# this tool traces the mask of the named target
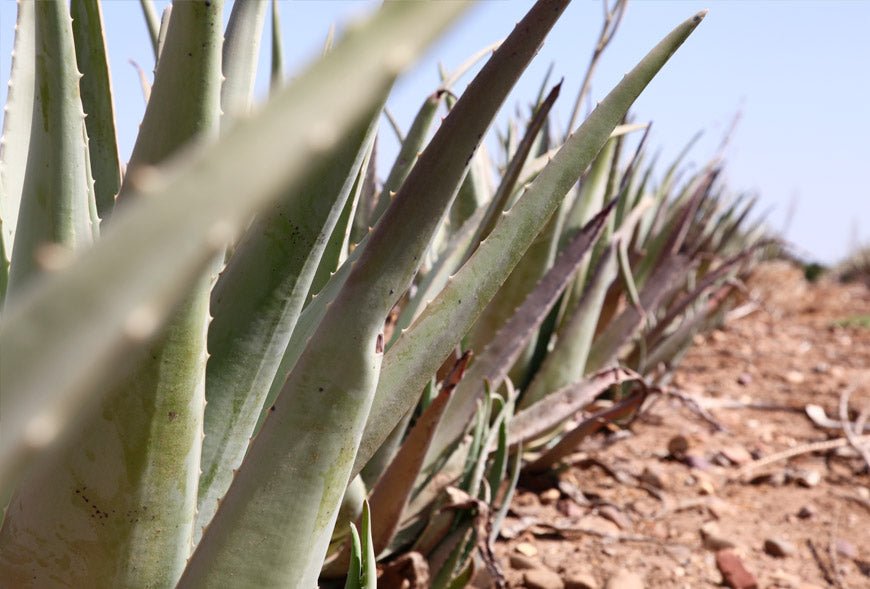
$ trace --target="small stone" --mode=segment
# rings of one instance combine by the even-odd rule
[[[657,467],[651,465],[646,467],[645,467],[639,478],[643,482],[653,487],[660,489],[664,489],[666,486],[666,478],[663,472]]]
[[[711,551],[719,551],[730,548],[733,548],[737,545],[732,541],[723,535],[717,523],[712,521],[704,524],[700,530],[704,547]]]
[[[552,571],[545,569],[536,569],[527,571],[523,574],[524,586],[530,589],[564,589],[564,584],[559,575]]]
[[[752,376],[746,372],[742,372],[737,378],[737,383],[742,386],[746,386],[752,382]]]
[[[579,571],[566,573],[563,577],[563,582],[565,589],[600,589],[597,581],[589,572]]]
[[[821,482],[822,476],[819,471],[811,469],[802,469],[794,472],[791,478],[800,485],[809,488],[815,487]]]
[[[670,455],[675,458],[682,458],[686,453],[689,447],[689,443],[687,437],[680,435],[678,435],[673,437],[668,441],[667,448]]]
[[[563,515],[570,518],[580,518],[586,511],[578,505],[574,500],[567,498],[557,500],[556,507],[557,511]]]
[[[605,545],[602,549],[602,553],[603,553],[608,556],[613,557],[617,555],[619,551],[618,550],[615,546],[608,544],[609,545]]]
[[[624,530],[631,529],[633,526],[631,519],[621,511],[612,505],[606,505],[598,509],[598,513],[603,517],[613,522],[620,528]]]
[[[866,500],[870,498],[870,488],[863,486],[859,487],[858,486],[857,492],[859,496],[860,497]]]
[[[630,571],[623,570],[619,571],[609,578],[606,584],[606,589],[644,589],[644,582],[642,577],[636,573]]]
[[[820,362],[813,367],[813,371],[818,374],[825,374],[829,372],[831,367],[828,363],[824,362]]]
[[[593,514],[590,514],[583,517],[577,521],[577,527],[582,528],[586,528],[602,534],[606,536],[616,535],[620,533],[620,528],[613,522],[601,516]]]
[[[794,544],[781,538],[773,537],[774,538],[769,538],[764,541],[764,551],[770,555],[779,558],[789,557],[795,554],[797,549]]]
[[[716,553],[716,564],[723,577],[724,584],[732,589],[757,589],[758,585],[754,576],[746,568],[738,556],[729,550],[721,550]]]
[[[786,373],[785,377],[788,382],[792,384],[801,384],[805,382],[805,377],[803,373],[799,371],[795,370],[791,370]]]
[[[837,552],[841,555],[849,559],[853,559],[857,556],[857,552],[855,546],[851,543],[843,539],[837,538],[835,541],[835,547]]]
[[[514,550],[525,556],[530,557],[537,556],[538,552],[537,548],[533,544],[526,542],[521,542],[515,546]]]
[[[729,446],[721,448],[721,453],[732,463],[739,466],[752,461],[752,457],[749,451],[747,451],[744,447],[736,445]]]
[[[550,488],[539,494],[540,501],[542,505],[550,505],[556,503],[559,499],[561,495],[559,489],[555,488]]]
[[[512,569],[519,570],[529,570],[541,568],[543,567],[542,563],[536,559],[532,558],[521,553],[512,553],[509,557],[509,562]]]
[[[686,455],[683,460],[684,464],[690,468],[698,470],[705,471],[709,470],[712,466],[709,460],[707,460],[704,456],[696,455]]]

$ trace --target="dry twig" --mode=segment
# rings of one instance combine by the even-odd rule
[[[754,461],[747,464],[741,468],[733,475],[729,479],[729,481],[739,480],[749,473],[765,466],[803,454],[821,451],[831,450],[852,444],[853,442],[845,438],[836,438],[838,439],[828,440],[806,444],[791,448]],[[854,443],[863,444],[870,443],[870,435],[855,436]]]

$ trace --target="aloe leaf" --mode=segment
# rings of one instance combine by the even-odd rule
[[[531,406],[518,412],[511,421],[508,444],[512,446],[524,443],[541,435],[564,422],[594,400],[599,395],[612,386],[641,378],[636,373],[620,368],[614,368],[601,371],[563,387]]]
[[[583,439],[599,430],[608,422],[625,417],[639,409],[648,394],[645,388],[608,408],[598,412],[588,418],[560,439],[559,442],[525,467],[525,472],[536,473],[545,471],[558,461],[574,452]]]
[[[87,156],[86,133],[79,89],[79,73],[76,67],[75,51],[70,16],[65,5],[39,2],[35,10],[35,56],[19,55],[20,59],[32,58],[35,62],[35,88],[30,141],[10,268],[7,303],[32,281],[54,264],[63,263],[64,250],[80,250],[92,244],[94,228],[91,221],[92,196]]]
[[[161,15],[157,41],[157,55],[158,61],[162,53],[168,31],[172,13],[172,4],[168,4],[164,9]],[[143,88],[145,88],[147,80],[140,68],[140,74],[142,81]],[[147,103],[147,99],[150,95],[150,85],[147,92],[145,92]]]
[[[465,222],[461,228],[452,235],[450,240],[427,273],[422,278],[416,286],[416,291],[414,295],[402,309],[396,323],[392,338],[387,346],[388,350],[401,335],[402,331],[406,329],[419,315],[429,303],[444,287],[451,277],[468,257],[468,253],[480,241],[476,239],[479,230],[480,224],[486,210],[481,208]]]
[[[645,250],[645,254],[637,269],[635,279],[639,285],[644,285],[652,273],[656,271],[663,258],[676,254],[684,243],[701,202],[707,195],[718,174],[717,170],[709,170],[692,182],[694,189],[683,193],[685,197],[685,202],[676,201],[674,209],[674,213],[659,233],[653,237]]]
[[[351,523],[352,543],[352,556],[348,568],[345,589],[377,589],[377,565],[371,537],[371,511],[366,500],[363,504],[360,531],[358,535],[356,526]]]
[[[425,144],[438,107],[442,102],[444,91],[439,91],[429,96],[420,107],[405,138],[402,142],[400,149],[381,191],[376,201],[371,203],[373,208],[366,207],[358,211],[352,240],[358,241],[364,236],[368,229],[376,224],[409,174]]]
[[[613,202],[588,223],[571,241],[560,254],[553,266],[473,363],[465,379],[460,384],[455,400],[449,408],[442,435],[446,440],[455,437],[461,431],[485,382],[489,382],[493,388],[498,388],[506,377],[507,373],[568,284],[590,248],[600,235],[605,223],[613,208]]]
[[[394,4],[369,26],[353,31],[332,53],[279,93],[255,117],[235,125],[218,145],[192,147],[159,170],[142,169],[132,186],[145,198],[131,199],[127,212],[119,211],[98,245],[84,253],[70,268],[49,276],[16,304],[7,306],[0,332],[3,366],[15,366],[15,370],[3,369],[4,428],[0,429],[0,479],[9,481],[33,454],[66,432],[87,404],[123,376],[131,367],[124,361],[146,341],[151,340],[162,323],[234,232],[258,210],[284,192],[296,177],[315,166],[346,129],[365,122],[400,69],[445,22],[442,18],[427,19],[447,9],[415,5]],[[342,90],[348,83],[356,89],[352,96]],[[408,49],[397,53],[397,44]]]
[[[358,589],[360,575],[362,568],[362,548],[359,534],[355,525],[350,523],[351,539],[351,555],[346,574],[347,576],[345,584],[345,589]]]
[[[87,116],[85,120],[89,140],[88,145],[97,211],[100,219],[105,219],[110,215],[121,184],[121,172],[115,125],[110,75],[100,5],[96,0],[73,0],[70,6],[78,67],[84,74],[80,82],[82,103]]]
[[[475,245],[487,237],[492,230],[501,215],[507,207],[508,200],[515,189],[520,175],[528,159],[536,140],[547,122],[549,114],[560,93],[561,87],[561,82],[552,88],[546,98],[541,102],[527,127],[526,131],[504,173],[500,184],[487,209],[486,215],[481,222],[479,232],[475,241]]]
[[[272,0],[271,9],[272,18],[271,21],[271,37],[272,41],[271,48],[271,74],[270,79],[271,91],[274,92],[283,85],[284,68],[283,61],[282,36],[279,9],[277,0]]]
[[[702,12],[684,22],[655,47],[611,92],[573,135],[534,182],[437,298],[390,350],[384,361],[378,390],[353,471],[358,472],[393,429],[396,423],[415,402],[425,382],[463,335],[459,326],[469,326],[495,292],[544,224],[555,211],[564,196],[597,154],[632,103],[673,53],[697,26],[706,13]],[[436,438],[430,450],[444,450],[453,440]],[[445,331],[445,324],[454,327]]]
[[[477,320],[468,337],[468,345],[471,349],[480,350],[491,340],[494,334],[517,307],[552,264],[556,254],[556,238],[559,232],[561,219],[555,214],[521,259]],[[549,112],[559,94],[561,83],[552,89],[533,117],[515,151],[496,192],[486,209],[486,216],[482,222],[474,241],[474,247],[489,234],[504,211],[507,202],[514,189],[520,172],[546,123]],[[526,364],[520,361],[522,369]]]
[[[36,578],[38,585],[51,579],[53,562],[73,558],[82,565],[68,574],[68,582],[78,586],[173,586],[182,572],[191,548],[202,433],[208,303],[211,276],[206,275],[174,315],[165,335],[149,347],[145,357],[132,374],[105,397],[99,411],[92,413],[66,445],[43,457],[38,467],[24,479],[12,499],[0,537],[3,578]],[[222,2],[213,0],[210,4],[188,2],[177,7],[167,39],[166,58],[158,64],[154,89],[139,136],[150,148],[138,150],[140,161],[157,163],[173,151],[181,140],[178,129],[187,129],[192,133],[217,129],[219,113],[220,59]],[[165,85],[182,77],[196,80],[193,95],[177,102]],[[195,59],[177,59],[192,46],[197,48]],[[81,537],[99,538],[79,547]],[[44,564],[36,567],[27,556]]]
[[[372,526],[372,543],[375,554],[379,554],[388,547],[396,532],[420,471],[427,448],[452,391],[455,387],[455,383],[451,383],[443,389],[421,415],[402,444],[398,452],[382,474],[373,488],[368,500],[371,510],[376,516]],[[323,571],[323,576],[330,578],[347,566],[349,551],[346,547]]]
[[[636,335],[643,325],[645,316],[636,306],[628,306],[608,324],[607,328],[596,338],[590,350],[586,366],[586,373],[600,370],[616,359],[623,345]],[[645,309],[653,309],[658,307],[664,298],[676,290],[678,279],[686,274],[693,263],[683,255],[675,254],[665,259],[650,277],[640,293],[640,308]]]
[[[490,546],[494,545],[500,533],[502,525],[511,505],[513,496],[515,492],[519,478],[522,462],[523,447],[521,443],[517,445],[512,456],[510,456],[510,463],[508,467],[508,475],[507,485],[499,507],[492,516],[490,532],[488,539]]]
[[[292,583],[307,586],[314,582],[335,520],[336,508],[343,493],[374,394],[383,353],[383,322],[390,310],[409,285],[432,236],[489,121],[561,12],[540,3],[487,63],[435,135],[373,233],[335,300],[331,302],[320,324],[290,374],[271,412],[248,450],[246,459],[192,558],[181,584],[199,585],[243,570],[250,580],[268,585]],[[281,542],[253,541],[267,528],[283,538]],[[293,497],[299,509],[286,510],[287,497]],[[256,542],[256,550],[239,551],[240,546],[249,547]],[[285,431],[297,432],[290,440]]]
[[[205,425],[197,520],[197,538],[217,510],[219,499],[225,494],[244,455],[284,352],[307,296],[328,240],[343,210],[374,136],[378,117],[374,116],[344,137],[329,163],[314,169],[306,176],[302,186],[296,188],[256,219],[239,244],[217,283],[212,294],[212,316],[208,338],[210,356],[207,367]]]
[[[237,0],[233,5],[226,30],[222,58],[222,71],[225,79],[221,89],[221,109],[226,120],[249,113],[253,100],[254,83],[256,76],[260,45],[267,6],[265,0]]]
[[[375,172],[377,137],[376,133],[369,142],[350,196],[346,201],[345,205],[325,246],[324,251],[309,289],[309,294],[307,298],[309,302],[321,292],[330,278],[347,259],[351,248],[351,241],[352,221],[360,202],[364,202],[374,193],[376,180]]]
[[[160,21],[158,18],[156,9],[152,0],[140,0],[140,4],[143,11],[143,15],[145,20],[155,57],[156,62],[159,55],[158,46],[158,36],[160,28]]]
[[[0,221],[2,228],[1,236],[4,254],[0,262],[3,266],[4,278],[8,280],[8,264],[12,254],[15,232],[23,190],[30,140],[33,111],[36,70],[35,65],[35,11],[33,2],[19,2],[18,7],[13,54],[2,136],[0,140]],[[0,295],[5,298],[6,290],[5,283]]]

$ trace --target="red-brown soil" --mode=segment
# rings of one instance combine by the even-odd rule
[[[750,295],[759,302],[758,309],[697,340],[677,370],[671,385],[701,404],[726,431],[718,431],[687,404],[674,397],[662,397],[625,429],[588,439],[565,468],[549,478],[528,481],[517,492],[495,552],[511,587],[693,588],[722,586],[724,577],[717,563],[717,550],[731,544],[730,556],[720,552],[719,560],[742,563],[751,581],[733,585],[748,587],[754,577],[759,588],[870,587],[870,494],[864,460],[852,446],[804,453],[756,468],[741,478],[751,461],[814,442],[844,438],[843,429],[822,429],[807,416],[806,405],[819,404],[837,422],[844,390],[851,390],[849,420],[860,421],[870,410],[870,326],[837,326],[842,319],[870,315],[870,290],[862,284],[806,283],[800,271],[783,263],[762,265],[749,282]],[[787,554],[773,557],[776,548],[771,541]]]

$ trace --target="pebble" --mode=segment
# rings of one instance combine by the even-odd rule
[[[683,461],[690,468],[698,470],[705,471],[711,469],[712,465],[704,456],[696,455],[686,455]]]
[[[621,570],[609,578],[606,584],[606,589],[644,589],[644,582],[642,577],[634,572]]]
[[[549,488],[541,493],[539,497],[540,501],[542,505],[550,505],[556,503],[559,499],[561,495],[559,489],[553,488]]]
[[[664,489],[666,486],[666,478],[663,472],[658,467],[650,465],[650,466],[645,467],[639,478],[643,482],[653,487],[660,489]]]
[[[721,449],[721,453],[732,463],[739,466],[752,461],[752,457],[749,451],[747,451],[744,447],[736,445],[728,446]]]
[[[829,372],[831,367],[828,363],[824,362],[820,362],[813,367],[813,371],[819,374],[825,374]]]
[[[734,542],[723,535],[717,523],[712,521],[704,524],[700,530],[704,547],[709,550],[714,551],[720,551],[724,549],[733,548],[737,545]]]
[[[816,515],[817,512],[815,507],[811,504],[808,504],[801,507],[797,514],[798,518],[803,519],[807,519],[811,518]]]
[[[719,550],[716,555],[716,564],[723,577],[724,584],[732,589],[757,589],[758,583],[753,574],[748,571],[739,557],[730,550]]]
[[[821,482],[822,476],[819,471],[811,469],[801,469],[792,473],[792,479],[802,486],[809,488],[815,487]]]
[[[764,540],[764,551],[770,555],[779,558],[789,557],[795,554],[797,549],[794,544],[781,538],[774,537]]]
[[[517,544],[514,549],[521,554],[528,557],[532,557],[537,555],[538,551],[536,547],[532,544],[527,542],[522,542]]]
[[[632,520],[624,513],[612,505],[606,505],[598,509],[598,513],[603,517],[613,522],[620,528],[624,530],[631,529],[633,526]]]
[[[530,589],[564,589],[564,584],[559,575],[552,571],[545,569],[527,570],[523,575],[524,585]]]
[[[689,448],[689,443],[687,437],[680,435],[673,436],[668,442],[667,448],[670,455],[675,458],[682,458],[686,453]]]
[[[742,386],[746,386],[752,382],[752,376],[746,372],[742,372],[737,378],[737,383]]]
[[[563,577],[563,582],[565,589],[600,589],[597,580],[590,574],[587,572],[579,571],[565,574]]]
[[[519,570],[529,570],[541,568],[543,567],[542,563],[535,559],[520,553],[512,553],[509,557],[509,562],[512,569]]]
[[[792,384],[801,384],[805,382],[805,377],[803,373],[799,371],[795,370],[791,370],[786,373],[785,377],[788,382]]]
[[[835,546],[838,553],[846,558],[853,559],[857,556],[857,552],[855,546],[851,543],[845,540],[837,538],[835,541]]]

